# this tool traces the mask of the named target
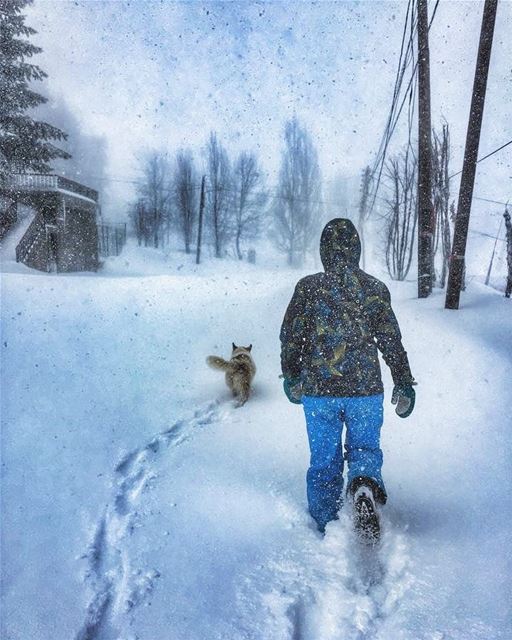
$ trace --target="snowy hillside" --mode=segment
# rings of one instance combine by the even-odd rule
[[[279,378],[279,326],[298,274],[224,261],[195,268],[183,257],[140,264],[131,260],[129,251],[96,275],[48,275],[32,272],[2,274],[3,427],[2,446],[4,599],[2,605],[2,639],[191,640],[217,639],[292,640],[486,640],[512,637],[510,524],[511,454],[509,397],[512,374],[511,303],[498,292],[471,281],[460,312],[445,312],[441,294],[419,302],[412,282],[391,287],[417,386],[417,409],[407,421],[397,418],[389,403],[391,379],[385,370],[384,474],[390,498],[384,509],[383,547],[374,555],[357,550],[346,517],[328,526],[325,540],[313,528],[306,509],[304,477],[309,457],[302,409],[285,401]],[[220,374],[205,367],[207,354],[227,355],[232,341],[252,345],[258,370],[254,395],[245,407],[234,410]]]

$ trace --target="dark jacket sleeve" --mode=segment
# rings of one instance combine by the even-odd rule
[[[292,298],[287,308],[281,328],[280,334],[281,348],[281,367],[283,375],[287,378],[297,378],[301,375],[303,359],[308,340],[308,311],[307,306],[308,292],[303,280],[297,284]]]
[[[397,320],[391,306],[391,299],[389,291],[385,285],[381,284],[382,289],[373,298],[370,316],[374,336],[378,348],[382,355],[385,362],[390,369],[394,384],[411,384],[414,380],[410,368],[406,352],[402,344],[401,334]]]

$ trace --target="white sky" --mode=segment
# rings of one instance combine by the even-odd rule
[[[136,154],[142,149],[159,148],[173,152],[182,146],[191,146],[199,158],[210,129],[215,129],[230,151],[256,149],[272,184],[278,167],[284,121],[295,113],[310,128],[318,148],[323,176],[328,180],[339,174],[357,176],[376,152],[389,110],[407,2],[370,1],[356,2],[184,2],[35,0],[26,22],[39,32],[32,40],[45,50],[36,60],[48,73],[47,91],[62,96],[88,132],[105,136],[108,144],[109,175],[118,180],[137,178]],[[450,123],[454,146],[452,162],[453,171],[461,167],[483,2],[441,0],[431,29],[432,123],[440,125],[443,117]],[[480,151],[481,156],[512,138],[512,2],[500,0]],[[512,146],[480,165],[475,194],[498,200],[512,199]],[[132,185],[115,181],[111,186],[109,203],[120,210],[133,195]],[[404,118],[394,146],[397,150],[406,131]],[[485,214],[483,203],[474,209]]]

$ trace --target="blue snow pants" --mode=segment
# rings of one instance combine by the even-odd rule
[[[323,530],[328,522],[337,518],[337,513],[342,504],[343,478],[343,466],[344,456],[348,463],[348,487],[355,477],[361,476],[373,478],[384,489],[381,473],[383,455],[380,446],[380,432],[383,421],[383,394],[362,397],[322,397],[302,396],[302,402],[305,414],[311,456],[309,469],[307,473],[307,495],[310,513],[317,523],[319,529]],[[345,447],[345,457],[342,451],[342,436],[343,424],[346,424]]]

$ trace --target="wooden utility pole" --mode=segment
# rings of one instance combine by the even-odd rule
[[[433,253],[433,238],[435,227],[435,222],[431,190],[431,117],[429,43],[428,36],[429,29],[427,0],[417,0],[418,62],[418,298],[428,297],[432,291]]]
[[[497,244],[501,230],[502,225],[503,221],[503,217],[500,221],[500,223],[496,237],[488,269],[485,281],[485,285],[489,285],[489,283],[492,271],[493,263],[496,251]]]
[[[446,309],[458,309],[465,265],[465,254],[475,176],[488,75],[498,0],[485,0],[475,75],[467,133],[465,150],[452,249],[450,260],[449,274],[445,304]]]
[[[203,215],[204,210],[205,198],[205,176],[203,175],[201,183],[200,205],[199,208],[198,231],[197,241],[196,256],[196,264],[200,264],[200,260],[202,237]]]

